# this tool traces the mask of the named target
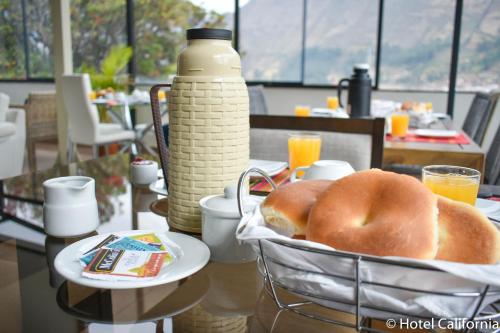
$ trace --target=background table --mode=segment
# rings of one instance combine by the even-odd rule
[[[132,154],[138,154],[137,146],[141,147],[145,151],[149,154],[156,154],[144,141],[145,135],[154,127],[153,123],[136,125],[135,117],[131,112],[140,106],[149,106],[151,101],[141,100],[136,100],[127,95],[125,100],[121,101],[115,99],[99,98],[91,102],[98,106],[104,107],[104,108],[115,122],[120,123],[124,129],[135,131],[136,135],[135,141],[130,144]],[[160,100],[160,107],[165,107],[165,110],[160,114],[163,117],[168,114],[168,110],[166,100]],[[119,108],[119,113],[114,109]]]
[[[435,164],[455,165],[473,168],[482,172],[484,171],[484,153],[479,146],[468,137],[470,144],[461,144],[416,142],[394,141],[386,141],[384,145],[384,150],[383,165],[386,166],[393,164],[402,164],[419,166],[423,166]],[[429,127],[435,129],[454,129],[461,132],[461,130],[454,128],[453,124],[448,120],[442,120]]]

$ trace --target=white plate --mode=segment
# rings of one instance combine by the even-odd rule
[[[491,218],[495,219],[500,220],[500,202],[478,198],[475,206],[480,210],[486,215]]]
[[[322,117],[345,118],[349,118],[349,116],[344,110],[340,109],[332,110],[333,109],[323,108],[313,108],[311,112],[312,117],[313,116]]]
[[[445,130],[425,129],[418,129],[414,131],[414,134],[418,136],[430,137],[441,138],[450,138],[458,136],[458,132],[454,130]]]
[[[447,114],[443,113],[433,113],[435,112],[431,113],[431,117],[434,119],[447,119],[449,116]]]
[[[251,159],[250,162],[250,167],[255,167],[260,169],[267,173],[270,176],[274,176],[280,173],[288,167],[288,164],[285,162],[276,161],[262,160]],[[251,174],[251,176],[260,176],[260,175],[256,173],[257,174]]]
[[[210,257],[210,252],[207,246],[199,240],[190,236],[184,234],[171,232],[144,230],[131,230],[127,231],[117,232],[112,233],[119,236],[124,236],[148,233],[163,233],[169,239],[178,245],[182,249],[183,254],[164,270],[154,279],[143,281],[108,281],[91,279],[82,276],[82,267],[77,259],[79,255],[92,247],[96,245],[111,233],[99,235],[84,239],[70,245],[60,252],[55,258],[54,265],[58,273],[68,280],[77,284],[94,288],[109,289],[119,289],[142,288],[164,284],[179,280],[195,273],[206,265]]]
[[[160,195],[167,196],[168,196],[168,194],[163,177],[162,179],[158,179],[157,181],[152,183],[149,185],[149,189],[153,192]]]

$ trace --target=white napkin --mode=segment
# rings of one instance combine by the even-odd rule
[[[269,267],[274,280],[296,289],[309,292],[322,298],[309,297],[312,301],[340,310],[355,312],[355,307],[338,302],[354,302],[354,282],[331,276],[336,275],[354,277],[355,267],[353,260],[334,256],[297,250],[263,240],[262,244],[266,255],[286,264],[289,268],[270,263]],[[444,272],[395,266],[365,261],[360,262],[360,275],[363,282],[377,282],[395,286],[443,292],[482,291],[486,284],[490,284],[490,291],[500,291],[500,263],[493,265],[473,265],[434,260],[421,260],[398,257],[384,257],[398,263],[412,263],[440,269]],[[386,312],[365,308],[371,306],[397,312],[423,316],[434,316],[452,318],[472,317],[477,301],[476,297],[454,297],[420,293],[363,284],[360,293],[362,304],[366,307],[362,309],[362,315],[377,318],[395,318]],[[304,240],[296,240],[279,234],[266,226],[258,205],[254,212],[243,217],[237,229],[237,239],[250,243],[259,254],[258,240],[275,239],[291,244],[306,246],[317,249],[335,250],[329,246]],[[500,299],[499,295],[486,297],[482,308]],[[313,274],[295,269],[297,268],[317,272],[322,274]],[[325,297],[336,301],[324,300]]]

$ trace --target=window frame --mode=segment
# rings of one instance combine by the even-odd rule
[[[455,0],[455,4],[454,23],[452,37],[451,62],[449,74],[449,81],[448,90],[424,89],[380,89],[380,78],[381,56],[383,29],[384,5],[384,0],[378,0],[378,16],[376,38],[375,69],[374,67],[375,77],[373,87],[373,91],[407,92],[448,93],[448,98],[447,113],[453,117],[454,98],[456,91],[456,84],[459,56],[461,25],[463,10],[463,0]],[[301,0],[303,1],[301,67],[301,80],[291,82],[269,81],[258,81],[248,80],[247,83],[251,85],[255,84],[259,84],[269,87],[321,89],[336,89],[338,85],[312,84],[305,84],[304,81],[306,29],[307,9],[307,4],[308,0]],[[126,0],[126,23],[127,43],[135,51],[134,20],[134,0]],[[24,38],[23,43],[23,47],[25,54],[25,67],[26,79],[0,79],[0,82],[54,82],[54,78],[49,78],[31,77],[29,70],[29,57],[28,40]],[[239,27],[240,15],[239,0],[234,0],[234,14],[233,25],[234,39],[233,44],[236,51],[239,51],[239,39],[240,31]],[[20,0],[23,10],[23,32],[26,37],[27,34],[26,16],[25,12],[26,0]],[[133,78],[136,73],[136,68],[133,54],[127,70]],[[460,90],[460,92],[475,92],[475,90]]]

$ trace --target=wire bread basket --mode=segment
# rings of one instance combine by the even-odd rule
[[[380,332],[387,331],[370,327],[370,318],[387,320],[407,318],[418,321],[446,323],[451,322],[457,323],[457,319],[461,319],[462,326],[455,324],[454,329],[468,331],[472,327],[476,330],[487,326],[489,332],[500,332],[500,287],[459,278],[444,270],[414,261],[401,260],[312,247],[277,239],[262,239],[256,240],[252,245],[258,254],[258,268],[265,281],[265,288],[279,309],[278,314],[286,310],[314,319],[333,324],[356,329],[357,331]],[[393,296],[404,300],[415,299],[416,303],[429,301],[433,304],[454,304],[461,305],[463,309],[459,318],[432,314],[416,310],[420,307],[402,303],[400,308],[395,307],[393,303],[386,303],[384,298]],[[241,174],[238,184],[238,206],[242,217],[246,214],[243,210],[243,188],[248,175],[259,174],[276,189],[276,184],[264,171],[251,167]],[[324,311],[315,311],[311,304],[353,314],[355,319],[350,322],[326,316]],[[289,303],[280,296],[282,290],[300,297],[303,301]],[[241,223],[236,233],[240,234],[247,225]],[[286,252],[288,257],[282,256]]]

